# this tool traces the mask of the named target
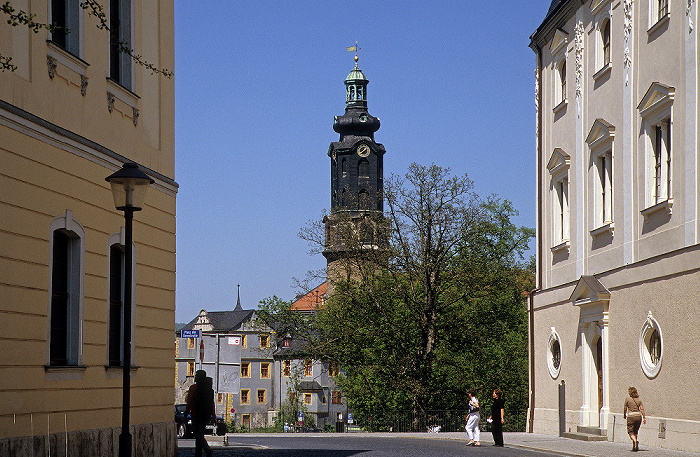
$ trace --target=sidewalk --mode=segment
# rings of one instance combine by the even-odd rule
[[[514,432],[505,432],[504,437],[505,447],[518,448],[548,452],[557,455],[575,457],[629,457],[635,455],[650,457],[687,457],[700,455],[700,453],[684,452],[645,446],[644,442],[640,440],[640,449],[638,453],[631,452],[631,442],[626,444],[603,441],[585,441],[563,438],[556,436]],[[426,438],[434,438],[462,440],[467,441],[466,433],[439,433],[435,434],[427,433],[422,435]],[[492,446],[493,442],[490,432],[482,432],[482,445]]]

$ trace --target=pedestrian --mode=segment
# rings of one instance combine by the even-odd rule
[[[646,418],[642,402],[635,387],[629,387],[628,392],[628,396],[625,401],[623,411],[623,418],[627,418],[627,431],[632,441],[633,446],[631,451],[638,451],[639,447],[638,432],[642,423],[646,424]]]
[[[474,390],[470,390],[469,393],[470,400],[469,401],[469,414],[466,419],[467,419],[466,429],[469,439],[467,446],[481,446],[479,425],[480,413],[479,403]]]
[[[494,446],[504,447],[503,435],[504,413],[504,401],[502,397],[502,391],[498,389],[494,389],[492,394],[493,402],[491,406],[491,415],[488,419],[491,424],[492,433],[494,440]]]
[[[215,411],[214,394],[212,387],[213,382],[212,378],[206,376],[205,370],[198,370],[195,374],[195,383],[188,389],[185,414],[191,414],[191,417],[195,439],[195,457],[202,457],[203,449],[207,457],[211,457],[213,453],[204,436],[205,429]]]

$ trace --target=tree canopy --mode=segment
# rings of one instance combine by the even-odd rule
[[[384,249],[368,250],[362,243],[348,242],[348,258],[361,259],[362,269],[347,263],[352,270],[336,283],[332,294],[313,319],[301,324],[314,327],[304,332],[310,356],[338,361],[344,372],[338,381],[358,419],[371,416],[375,419],[394,410],[464,409],[467,390],[474,388],[483,396],[490,396],[491,389],[500,388],[513,408],[527,405],[527,316],[524,301],[525,293],[532,288],[531,265],[523,259],[534,230],[516,227],[510,220],[517,213],[510,202],[493,196],[483,199],[474,194],[472,181],[466,176],[452,176],[449,169],[412,164],[404,178],[393,176],[386,182],[384,194],[388,209],[384,219],[388,244]],[[305,238],[323,247],[327,240],[316,224],[302,233]],[[365,239],[365,235],[349,232],[343,236]],[[285,320],[282,314],[276,314],[277,320]],[[373,262],[368,252],[377,255]]]

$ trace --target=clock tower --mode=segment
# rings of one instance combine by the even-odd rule
[[[331,166],[331,214],[324,218],[326,240],[324,254],[327,260],[327,275],[330,293],[334,280],[351,278],[357,270],[357,261],[368,262],[370,255],[385,252],[386,237],[381,235],[383,222],[383,158],[386,148],[374,140],[374,134],[380,127],[379,119],[369,114],[367,107],[367,86],[369,81],[358,66],[358,58],[356,53],[354,67],[345,80],[346,92],[345,114],[334,118],[333,128],[340,136],[338,141],[331,143],[328,150]]]

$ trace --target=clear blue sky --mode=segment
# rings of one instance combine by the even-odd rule
[[[384,162],[385,178],[392,174],[404,175],[411,162],[452,168],[454,174],[468,174],[480,196],[496,194],[513,202],[521,215],[514,221],[521,226],[535,227],[535,55],[528,47],[529,37],[545,17],[550,0],[484,2],[372,1],[175,1],[176,179],[180,187],[177,199],[177,322],[188,322],[202,309],[213,311],[234,309],[238,283],[244,309],[256,308],[260,300],[275,295],[288,300],[295,296],[292,277],[303,278],[307,270],[323,268],[326,259],[308,254],[309,246],[297,236],[299,229],[320,216],[330,202],[330,159],[326,156],[330,142],[339,140],[332,128],[333,116],[344,114],[345,90],[343,82],[354,65],[353,54],[345,50],[359,41],[359,65],[369,80],[368,109],[382,124],[374,139],[386,147]]]

